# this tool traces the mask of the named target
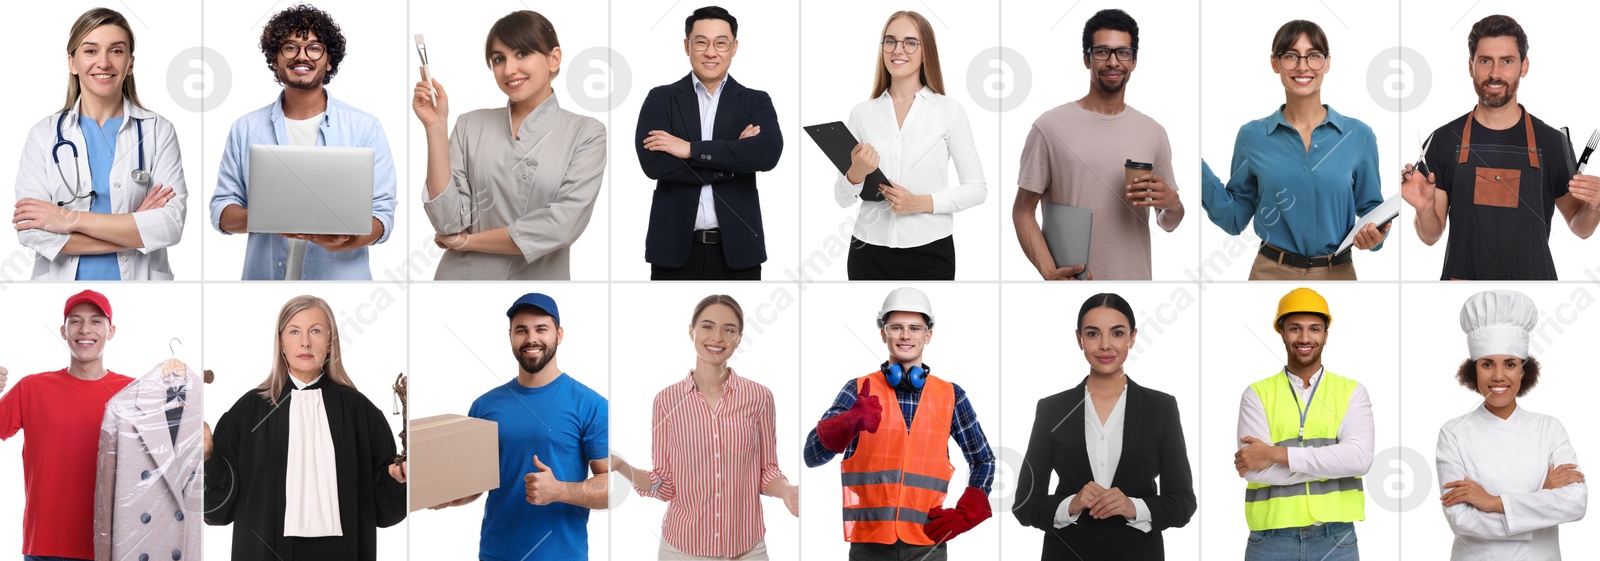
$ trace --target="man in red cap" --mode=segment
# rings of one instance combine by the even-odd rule
[[[108,371],[102,362],[105,345],[115,336],[111,307],[105,296],[89,289],[67,298],[60,334],[70,350],[70,363],[66,369],[20,377],[14,388],[0,397],[0,440],[7,439],[26,428],[29,438],[22,451],[25,498],[23,520],[23,554],[25,559],[94,559],[94,494],[99,430],[107,401],[133,379]],[[5,388],[5,376],[0,370],[0,391]]]

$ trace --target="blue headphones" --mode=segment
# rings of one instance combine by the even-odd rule
[[[64,138],[63,127],[68,111],[64,110],[58,116],[56,128],[56,142],[52,148],[52,158],[63,183],[68,186],[73,196],[70,200],[55,201],[58,206],[64,206],[69,203],[83,198],[95,196],[95,192],[91,189],[88,194],[80,194],[79,183],[81,179],[78,166],[79,152],[74,143]],[[131,172],[131,177],[133,181],[143,186],[148,186],[151,180],[150,172],[145,168],[144,139],[142,124],[143,119],[134,118],[138,136],[138,167]],[[63,145],[71,151],[74,163],[75,179],[74,183],[67,183],[62,170],[58,151]]]
[[[880,366],[880,370],[884,375],[890,387],[899,386],[903,378],[907,379],[912,387],[921,390],[925,384],[931,368],[924,365],[911,367],[908,373],[904,371],[900,364],[886,361]]]

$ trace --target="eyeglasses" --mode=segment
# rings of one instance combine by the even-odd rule
[[[702,39],[694,39],[691,43],[692,49],[696,52],[705,52],[709,46],[714,48],[716,52],[723,53],[728,52],[732,44],[731,40],[720,38],[713,41]]]
[[[929,328],[925,325],[921,324],[887,324],[884,328],[887,333],[894,336],[898,336],[905,332],[909,332],[912,336],[920,336]]]
[[[1325,66],[1328,58],[1326,54],[1319,52],[1313,52],[1307,55],[1301,55],[1291,52],[1284,52],[1275,57],[1280,67],[1285,70],[1292,70],[1298,67],[1300,59],[1304,59],[1311,70],[1320,70]]]
[[[1125,62],[1134,60],[1136,53],[1134,49],[1126,47],[1118,48],[1114,49],[1106,47],[1092,47],[1084,50],[1093,60],[1105,61],[1110,59],[1113,52],[1119,61]]]
[[[326,54],[326,49],[323,44],[314,42],[304,46],[303,48],[308,59],[315,61],[319,60]],[[280,47],[279,51],[282,56],[288,59],[293,59],[297,57],[302,50],[302,46],[292,43],[285,43]]]
[[[907,54],[914,54],[920,49],[920,40],[914,38],[902,40],[898,40],[886,38],[881,42],[884,53],[891,53],[895,51],[897,45],[903,46],[903,51]]]

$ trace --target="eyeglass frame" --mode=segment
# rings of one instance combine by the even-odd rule
[[[1114,56],[1120,62],[1129,62],[1136,61],[1138,53],[1137,49],[1130,47],[1121,47],[1113,48],[1106,46],[1093,46],[1084,49],[1083,54],[1092,60],[1103,61],[1109,61]],[[1095,49],[1104,49],[1107,53],[1107,57],[1103,59],[1095,58],[1094,53]],[[1125,59],[1115,53],[1125,50],[1130,53],[1129,58]]]
[[[1285,51],[1271,55],[1278,67],[1283,70],[1293,70],[1299,67],[1303,59],[1307,68],[1314,71],[1321,70],[1326,67],[1327,62],[1331,59],[1329,54],[1319,51],[1313,51],[1305,55],[1301,55],[1292,51]],[[1290,55],[1296,57],[1295,63],[1285,68],[1283,60]],[[1323,61],[1320,66],[1312,66],[1311,62],[1312,56],[1319,56]]]
[[[707,39],[703,37],[697,38],[688,38],[689,47],[694,52],[705,52],[709,49],[719,53],[726,53],[732,50],[734,45],[738,39],[728,39],[723,37],[719,37],[715,39]],[[717,44],[721,39],[727,41],[725,48],[720,49],[716,48]],[[701,41],[706,41],[705,46],[697,45]],[[702,48],[694,48],[698,46]]]
[[[893,335],[898,335],[902,332],[909,332],[914,336],[919,336],[931,331],[931,326],[921,323],[912,323],[908,324],[896,323],[885,324],[883,328],[886,333]]]
[[[305,52],[308,60],[314,61],[318,61],[325,57],[328,53],[328,49],[326,45],[319,41],[314,41],[303,45],[292,42],[284,42],[278,49],[278,54],[289,60],[297,59],[301,52]],[[314,57],[311,54],[308,48],[313,46],[319,47],[320,54]],[[290,50],[293,50],[293,54],[285,52]]]
[[[914,37],[898,40],[885,37],[880,42],[880,46],[884,47],[883,52],[887,54],[895,52],[895,50],[900,49],[906,54],[914,54],[919,51],[922,41],[918,38]],[[917,41],[913,46],[909,41]]]

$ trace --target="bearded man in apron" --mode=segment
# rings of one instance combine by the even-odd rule
[[[1471,112],[1435,130],[1429,142],[1422,171],[1404,166],[1402,196],[1417,211],[1416,230],[1423,242],[1431,246],[1442,237],[1447,223],[1455,223],[1447,244],[1441,280],[1557,280],[1556,270],[1548,242],[1556,208],[1575,235],[1587,239],[1600,223],[1600,177],[1576,174],[1575,157],[1564,134],[1531,115],[1517,101],[1517,88],[1529,69],[1527,36],[1514,18],[1493,14],[1476,23],[1469,34],[1470,68],[1479,102]]]

